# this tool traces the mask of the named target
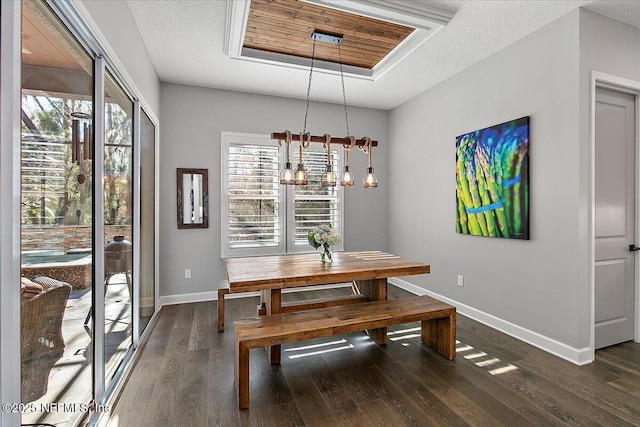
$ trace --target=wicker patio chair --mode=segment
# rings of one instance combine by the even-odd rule
[[[65,344],[62,334],[62,322],[67,300],[71,290],[71,285],[62,282],[51,286],[46,286],[44,291],[23,303],[21,307],[21,332],[22,366],[21,375],[23,403],[34,401],[46,393],[50,371],[63,354]]]

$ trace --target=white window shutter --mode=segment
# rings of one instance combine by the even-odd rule
[[[317,145],[303,150],[303,161],[309,177],[309,184],[305,186],[295,186],[293,222],[292,229],[294,238],[290,239],[290,252],[301,251],[314,250],[308,243],[307,234],[318,225],[330,224],[342,234],[342,201],[339,181],[336,187],[322,187],[320,183],[322,175],[325,171],[327,158],[326,151],[322,149],[322,145]],[[340,176],[338,152],[331,150],[333,169]],[[299,153],[296,149],[296,159]]]
[[[223,256],[253,255],[284,252],[283,215],[282,209],[283,197],[279,182],[279,147],[264,139],[254,139],[227,135],[223,156],[223,187],[222,220]]]
[[[322,224],[330,224],[342,234],[342,217],[343,203],[341,187],[321,187],[320,182],[326,166],[326,152],[319,143],[303,150],[303,161],[309,177],[309,184],[305,186],[282,185],[278,182],[284,159],[284,148],[279,148],[277,141],[271,140],[269,135],[244,134],[222,131],[222,150],[221,249],[222,257],[265,255],[295,252],[310,252],[314,250],[308,243],[307,236],[309,231]],[[340,176],[339,150],[332,150],[332,161],[335,172]],[[297,167],[298,147],[291,146],[291,156],[293,167]],[[334,248],[341,251],[342,244]]]

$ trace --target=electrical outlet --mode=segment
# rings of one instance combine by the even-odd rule
[[[190,279],[191,277],[191,269],[185,269],[185,271],[184,275],[185,279]]]
[[[464,276],[462,275],[458,275],[457,283],[459,287],[460,286],[463,287],[464,285]]]

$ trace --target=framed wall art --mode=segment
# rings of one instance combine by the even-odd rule
[[[529,157],[530,135],[530,117],[527,116],[461,135],[456,138],[456,229],[458,233],[480,236],[523,239],[529,240]]]

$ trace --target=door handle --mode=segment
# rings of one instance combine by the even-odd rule
[[[636,244],[630,244],[629,247],[629,251],[633,252],[636,251],[640,250],[640,247],[636,246],[634,245]]]

